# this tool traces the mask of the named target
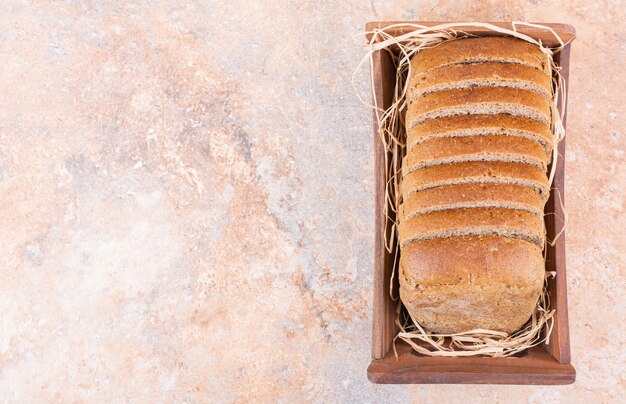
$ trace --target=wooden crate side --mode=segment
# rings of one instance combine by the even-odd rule
[[[386,227],[388,235],[392,228],[384,214],[386,180],[385,175],[387,163],[385,157],[386,151],[378,133],[376,110],[373,114],[374,124],[374,144],[375,208],[374,278],[373,305],[372,355],[373,359],[381,359],[387,353],[397,332],[394,321],[395,317],[396,304],[389,295],[391,274],[393,263],[391,258],[385,247],[385,236],[384,231]],[[395,69],[390,55],[383,51],[374,52],[373,59],[374,91],[373,95],[379,107],[385,109],[390,106],[393,98],[393,90],[395,83]]]
[[[374,383],[391,384],[425,383],[432,384],[507,384],[530,385],[557,385],[570,384],[575,381],[576,374],[574,368],[569,364],[560,364],[541,346],[531,349],[525,357],[519,358],[492,358],[476,357],[454,358],[416,356],[408,345],[403,344],[398,346],[398,360],[394,357],[393,352],[389,352],[383,359],[373,361],[368,368],[368,379]]]
[[[546,349],[561,363],[571,363],[569,340],[569,328],[567,298],[567,285],[565,247],[565,232],[563,232],[556,241],[555,246],[547,248],[546,261],[547,271],[556,271],[557,277],[549,281],[551,305],[556,311],[554,328],[550,339],[550,343],[546,345]],[[559,157],[551,194],[546,207],[546,226],[548,240],[553,240],[558,233],[563,229],[564,223],[565,188],[564,184],[565,174],[565,156],[566,138],[558,146]],[[569,73],[569,59],[571,45],[567,45],[562,51],[557,54],[557,61],[561,67],[561,74],[568,83]],[[560,100],[559,106],[562,116],[564,127],[566,124],[566,100]]]
[[[541,40],[544,45],[551,47],[555,47],[559,45],[552,33],[547,30],[535,27],[522,25],[517,25],[517,31],[533,38]],[[415,24],[425,26],[432,26],[449,23],[451,22],[421,21],[417,22],[405,21],[374,21],[366,24],[366,31],[370,32],[376,29],[380,29],[394,25],[409,24]],[[542,23],[538,22],[532,24],[543,25],[552,28],[561,38],[566,43],[574,39],[577,34],[573,26],[566,24],[562,24]],[[454,29],[480,36],[494,36],[499,35],[492,30],[473,26],[461,26]],[[393,28],[386,29],[386,32],[394,36],[399,36],[417,29],[415,27],[403,26]],[[487,22],[485,23],[508,29],[512,29],[512,22]],[[367,34],[366,37],[371,40],[371,34]]]

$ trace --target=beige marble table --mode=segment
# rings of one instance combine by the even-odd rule
[[[626,395],[625,274],[624,155],[626,30],[624,4],[618,1],[421,1],[234,2],[166,2],[1,2],[0,16],[0,402],[302,402],[514,401],[610,402]],[[349,80],[363,52],[351,39],[368,21],[377,19],[468,20],[528,20],[570,23],[579,31],[572,53],[567,152],[567,239],[572,357],[579,376],[575,385],[560,387],[487,386],[376,386],[365,379],[370,347],[373,228],[373,159],[370,111],[357,100]],[[358,87],[368,91],[367,71],[355,77]]]

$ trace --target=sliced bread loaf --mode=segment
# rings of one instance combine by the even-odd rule
[[[403,246],[400,262],[400,296],[413,319],[431,331],[441,333],[461,332],[479,328],[496,330],[510,333],[520,328],[531,316],[542,288],[545,270],[541,248],[534,244],[518,239],[486,235],[434,239],[414,242]]]
[[[531,139],[541,143],[549,156],[551,152],[554,140],[550,126],[544,122],[538,121],[523,117],[508,115],[458,115],[429,120],[423,122],[414,126],[407,131],[407,149],[409,153],[414,145],[436,137],[460,137],[480,135],[506,135]]]
[[[438,67],[456,64],[466,64],[486,62],[494,62],[520,64],[541,70],[544,74],[549,74],[548,56],[542,52],[540,48],[528,42],[519,39],[508,37],[482,37],[480,38],[466,38],[459,40],[446,41],[431,48],[422,50],[413,56],[411,60],[411,74],[422,74]]]
[[[499,235],[508,237],[519,238],[543,246],[545,236],[543,222],[543,218],[535,214],[526,211],[503,208],[469,208],[438,211],[416,216],[406,220],[400,220],[398,228],[399,245],[402,247],[416,240],[421,240],[472,235]]]
[[[491,37],[448,41],[418,53],[412,58],[409,73],[405,122],[407,137],[407,153],[402,161],[401,204],[397,215],[398,242],[400,249],[400,297],[414,320],[430,331],[450,333],[480,328],[511,332],[520,328],[530,317],[541,291],[545,272],[542,251],[545,241],[543,206],[549,194],[549,184],[546,169],[553,146],[551,127],[552,81],[548,56],[533,44],[513,38]]]
[[[408,99],[413,100],[427,93],[451,89],[461,89],[488,86],[517,88],[536,92],[545,97],[551,97],[552,85],[551,78],[543,72],[534,68],[518,64],[502,63],[492,63],[487,62],[467,65],[459,64],[440,67],[423,74],[414,74],[408,82]]]
[[[453,138],[448,137],[434,138],[416,145],[404,158],[403,165],[408,173],[429,166],[470,161],[500,161],[526,163],[546,171],[547,163],[547,156],[544,149],[536,142],[525,138],[499,135],[478,136]]]
[[[403,166],[403,177],[401,185],[401,192],[405,199],[414,192],[447,185],[474,183],[489,183],[514,184],[529,187],[536,191],[545,202],[549,195],[549,183],[546,174],[540,169],[526,164],[501,162],[465,162],[461,163],[433,166],[407,173]]]
[[[551,123],[550,103],[549,99],[535,92],[513,88],[491,87],[476,87],[478,88],[446,90],[427,94],[409,102],[406,117],[406,127],[410,128],[426,120],[458,115],[493,114],[506,114],[525,117],[547,123]]]
[[[399,208],[399,217],[401,221],[410,219],[415,216],[436,211],[464,208],[485,207],[497,207],[524,210],[543,217],[544,203],[539,194],[532,189],[524,186],[509,184],[484,184],[468,183],[438,187],[412,193],[405,198]]]

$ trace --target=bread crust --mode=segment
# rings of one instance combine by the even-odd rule
[[[413,100],[424,94],[449,88],[462,88],[482,86],[510,87],[524,89],[536,92],[545,97],[551,97],[552,87],[551,78],[543,72],[534,68],[518,64],[486,62],[466,65],[460,64],[444,66],[431,70],[426,73],[412,75],[408,84],[408,99]]]
[[[448,137],[434,138],[416,145],[405,156],[403,163],[410,172],[423,167],[454,162],[471,161],[515,161],[529,164],[546,171],[548,160],[544,149],[536,142],[525,138],[499,135],[481,136],[464,137],[454,138]]]
[[[445,90],[427,94],[409,102],[406,117],[406,127],[410,129],[414,126],[429,119],[458,115],[485,114],[508,114],[516,116],[523,116],[547,123],[551,122],[550,100],[534,92],[520,89],[495,87],[476,87],[478,88]]]
[[[548,155],[551,151],[554,139],[550,126],[543,122],[523,117],[508,115],[457,115],[424,121],[414,126],[407,131],[407,150],[410,151],[414,145],[435,137],[457,137],[496,134],[515,136],[524,136],[535,140],[544,146]]]
[[[540,247],[522,240],[495,236],[469,236],[415,242],[403,247],[400,263],[400,296],[412,318],[430,331],[441,333],[456,333],[479,328],[496,330],[510,333],[520,328],[531,316],[542,288],[545,270]]]
[[[411,60],[411,74],[422,74],[438,67],[461,63],[474,63],[487,61],[519,64],[535,68],[548,75],[549,69],[548,56],[542,52],[539,47],[526,41],[509,37],[482,37],[480,38],[466,38],[458,40],[446,41],[434,47],[422,50],[414,55]]]
[[[398,228],[399,245],[402,247],[416,240],[448,237],[460,234],[474,234],[491,233],[506,234],[512,237],[521,238],[535,243],[542,247],[544,242],[544,234],[543,218],[526,211],[501,208],[470,208],[466,209],[456,209],[433,212],[413,217],[407,220],[400,220]]]
[[[447,210],[462,207],[469,207],[481,204],[489,204],[494,207],[499,206],[513,206],[517,209],[526,210],[539,216],[543,215],[544,202],[538,194],[533,189],[523,186],[511,184],[459,184],[428,189],[413,193],[404,198],[402,203],[399,207],[399,220],[407,220],[417,215],[439,210]]]
[[[401,185],[401,192],[405,198],[412,193],[421,190],[446,185],[450,185],[454,182],[463,183],[513,183],[530,187],[540,194],[543,200],[547,200],[549,192],[549,183],[546,174],[540,169],[526,164],[518,163],[494,162],[466,162],[434,166],[417,170],[410,173],[403,171],[403,177]]]

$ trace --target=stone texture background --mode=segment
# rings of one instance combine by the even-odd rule
[[[626,14],[623,1],[443,1],[236,1],[180,4],[173,1],[133,2],[0,2],[0,392],[3,402],[231,402],[302,402],[515,401],[610,402],[626,395],[625,270],[624,161]],[[375,386],[365,379],[370,347],[373,227],[373,159],[370,110],[357,101],[349,80],[364,52],[351,39],[368,21],[377,19],[554,21],[573,24],[580,34],[573,47],[567,150],[568,261],[571,335],[578,382],[566,387],[476,386]],[[369,91],[367,70],[356,77],[360,90]]]

